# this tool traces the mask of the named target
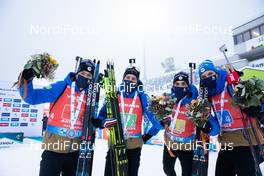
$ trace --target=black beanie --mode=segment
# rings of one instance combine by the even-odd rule
[[[91,73],[92,74],[94,73],[95,67],[94,63],[90,60],[88,59],[83,59],[80,63],[79,67],[78,68],[77,73],[78,73],[82,71],[86,71]]]
[[[181,72],[177,73],[174,77],[173,82],[173,84],[177,81],[184,81],[188,84],[186,85],[189,85],[189,75],[185,72]]]
[[[125,71],[123,76],[123,80],[127,74],[131,74],[136,76],[138,81],[140,76],[140,71],[134,66],[130,67],[128,67]]]

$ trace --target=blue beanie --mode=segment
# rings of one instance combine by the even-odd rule
[[[211,60],[207,59],[208,60],[204,60],[199,66],[198,73],[199,71],[199,76],[201,76],[204,72],[209,70],[213,71],[217,73],[218,72],[217,69]]]

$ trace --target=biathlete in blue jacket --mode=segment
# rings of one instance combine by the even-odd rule
[[[157,134],[162,127],[160,123],[151,112],[148,111],[148,96],[143,90],[143,85],[139,78],[140,78],[140,71],[135,66],[131,66],[126,69],[123,77],[123,81],[119,88],[118,97],[119,107],[123,124],[124,135],[127,148],[128,166],[128,176],[137,176],[140,163],[141,150],[144,143],[149,140],[152,136]],[[108,122],[106,119],[107,115],[106,108],[105,104],[100,111],[97,122],[96,126],[101,128],[108,127]],[[142,123],[144,120],[144,114],[152,124],[152,128],[148,132],[147,134],[143,134],[142,127]],[[106,158],[105,172],[105,176],[112,176],[111,168],[110,153],[108,150]]]
[[[92,78],[95,67],[93,62],[90,60],[83,60],[80,64],[77,73],[69,73],[67,77],[63,80],[50,85],[48,88],[34,89],[32,81],[35,76],[33,69],[27,69],[22,72],[22,82],[26,81],[27,82],[20,86],[20,94],[24,97],[24,101],[32,105],[44,103],[51,103],[50,112],[48,119],[46,131],[43,138],[43,143],[42,147],[44,150],[40,164],[40,176],[60,176],[61,174],[64,176],[74,176],[76,171],[77,162],[78,162],[80,138],[82,133],[83,121],[85,110],[87,88]]]
[[[259,141],[263,146],[264,142],[264,136],[262,132],[261,132],[259,120],[261,120],[261,107],[251,107],[240,110],[240,107],[232,104],[233,89],[231,85],[229,85],[227,80],[228,74],[226,70],[216,67],[211,60],[205,60],[200,64],[199,69],[199,74],[202,84],[208,87],[209,96],[209,100],[211,101],[214,114],[214,118],[218,121],[220,128],[219,135],[220,149],[221,149],[218,155],[216,166],[215,176],[231,176],[235,175],[244,176],[255,175],[256,169],[253,156],[251,152],[249,141],[248,141],[250,137],[253,146],[257,146],[257,141],[255,137],[259,138]],[[254,134],[253,129],[254,127],[256,134],[256,136]],[[249,125],[251,120],[253,127]],[[258,153],[255,151],[256,157],[258,157]],[[248,120],[244,119],[247,115]]]
[[[165,141],[163,153],[163,170],[167,176],[176,176],[175,168],[175,164],[177,157],[180,161],[182,170],[182,176],[192,176],[192,166],[194,154],[194,144],[196,132],[196,126],[186,115],[187,110],[186,106],[188,106],[191,102],[193,100],[197,99],[198,93],[197,88],[193,85],[189,83],[189,77],[187,73],[183,72],[178,72],[174,77],[173,82],[173,86],[171,90],[171,96],[177,99],[176,103],[174,106],[172,114],[170,116],[171,120],[169,124],[165,124],[165,130],[164,139]],[[213,136],[218,134],[219,128],[217,121],[214,118],[210,117],[204,128],[200,129],[205,133]]]

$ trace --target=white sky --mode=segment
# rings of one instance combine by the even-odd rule
[[[116,62],[117,77],[120,79],[126,66],[128,65],[128,58],[134,57],[137,58],[137,64],[142,70],[144,46],[147,66],[147,76],[150,77],[160,76],[163,72],[160,63],[167,57],[174,57],[176,60],[176,66],[181,67],[192,61],[198,61],[207,58],[215,58],[221,56],[218,50],[219,46],[225,43],[232,53],[233,43],[230,29],[264,13],[264,0],[258,0],[181,0],[65,0],[0,0],[0,45],[1,59],[0,80],[14,82],[17,78],[19,72],[28,59],[28,55],[45,52],[49,52],[59,61],[60,65],[56,75],[57,79],[63,79],[68,72],[73,70],[75,64],[74,59],[76,55],[82,56],[88,58],[96,58],[101,59],[103,68],[107,58],[111,58]],[[55,29],[57,26],[61,31],[58,33]],[[64,26],[67,31],[62,31]]]

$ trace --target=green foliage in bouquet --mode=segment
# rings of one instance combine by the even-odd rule
[[[246,108],[252,106],[257,106],[261,105],[261,98],[263,97],[264,85],[264,81],[256,77],[254,77],[244,81],[240,81],[235,87],[234,94],[233,93],[232,101],[233,105],[238,105],[242,107],[242,108]]]
[[[28,69],[32,68],[33,69],[35,73],[37,78],[44,78],[50,80],[54,79],[54,73],[55,71],[58,67],[58,62],[47,53],[42,53],[44,54],[40,54],[32,55],[30,60],[25,64],[24,69]]]
[[[187,110],[188,110],[185,114],[197,127],[202,128],[203,128],[206,123],[207,122],[210,115],[211,109],[211,103],[204,99],[195,99],[197,100],[192,100],[192,102],[187,106]]]
[[[172,97],[165,93],[161,96],[152,96],[150,100],[150,104],[148,108],[148,110],[154,114],[158,120],[162,120],[166,117],[172,114],[173,108],[176,103],[177,98],[172,98]]]

